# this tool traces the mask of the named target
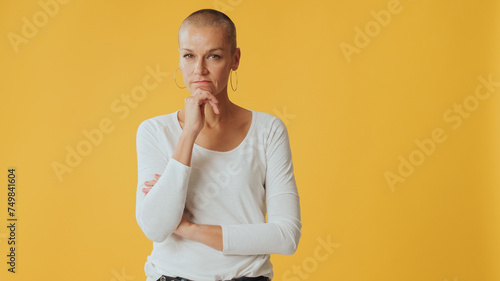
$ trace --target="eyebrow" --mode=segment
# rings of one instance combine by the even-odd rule
[[[214,48],[209,50],[208,52],[212,52],[218,50],[224,51],[224,49],[219,47],[220,48]],[[183,48],[180,49],[183,50],[193,52],[191,49]]]

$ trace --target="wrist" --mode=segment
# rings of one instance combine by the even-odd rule
[[[190,143],[194,143],[199,133],[194,131],[188,130],[183,130],[181,134],[180,133],[179,141],[184,141]]]
[[[180,236],[187,239],[192,240],[195,232],[194,225],[196,225],[188,221],[181,221],[181,222],[177,228],[174,232],[175,233]]]
[[[194,240],[196,233],[197,228],[197,224],[195,224],[191,222],[185,224],[182,235],[183,237],[190,240]]]

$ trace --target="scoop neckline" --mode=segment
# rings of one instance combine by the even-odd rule
[[[221,154],[225,154],[233,152],[239,149],[247,140],[253,129],[255,121],[255,113],[252,109],[248,109],[251,113],[251,123],[249,128],[243,140],[234,148],[230,150],[226,151],[222,151],[212,150],[201,146],[195,143],[194,142],[194,147],[204,151],[207,151],[213,153]],[[180,134],[183,130],[179,122],[178,118],[178,114],[180,110],[177,110],[173,115],[174,121],[179,132]]]

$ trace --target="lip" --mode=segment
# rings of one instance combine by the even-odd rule
[[[211,83],[211,81],[205,80],[198,80],[200,81],[195,81],[192,83],[198,84],[202,84]]]

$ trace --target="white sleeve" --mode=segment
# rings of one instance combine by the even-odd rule
[[[138,171],[138,182],[136,194],[136,219],[140,227],[147,237],[149,239],[156,242],[161,242],[174,232],[181,220],[185,205],[188,181],[190,176],[191,168],[166,155],[160,149],[157,137],[157,130],[152,123],[147,120],[139,125],[136,138]],[[142,188],[146,187],[144,182],[150,180],[154,180],[154,173],[161,174],[160,178],[151,190],[146,194],[142,193]]]
[[[266,193],[267,223],[254,224],[222,225],[223,237],[223,254],[242,255],[279,254],[291,255],[296,251],[301,235],[301,223],[299,197],[293,171],[293,167],[288,135],[286,127],[280,119],[276,118],[273,124],[266,149],[266,156],[267,160],[265,185]]]

